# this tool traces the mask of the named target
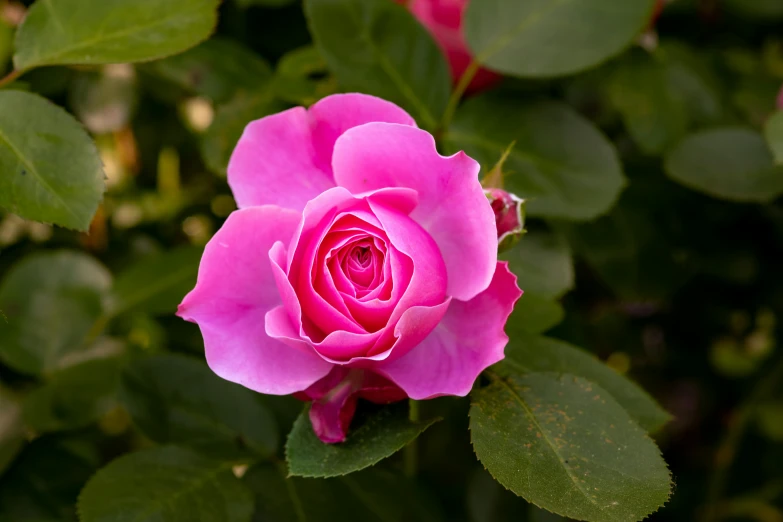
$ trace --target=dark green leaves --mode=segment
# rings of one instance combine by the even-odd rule
[[[52,378],[41,387],[31,392],[24,401],[24,418],[28,426],[39,433],[79,428],[88,425],[118,405],[116,394],[119,382],[120,372],[124,363],[122,358],[108,358],[91,360],[65,369],[54,374]]]
[[[381,521],[437,522],[443,521],[444,517],[437,502],[420,483],[376,467],[353,474],[329,479],[307,479],[296,477],[285,477],[284,466],[261,465],[250,469],[243,480],[256,496],[255,522],[332,522],[336,520],[347,522]]]
[[[783,168],[775,166],[772,155],[762,136],[751,130],[740,128],[721,128],[702,132],[689,136],[667,155],[665,166],[667,174],[673,179],[688,187],[715,197],[735,201],[764,203],[774,199],[783,192]]]
[[[173,314],[187,292],[195,286],[199,263],[203,249],[198,247],[183,247],[139,261],[118,276],[110,292],[109,304],[110,314],[115,315],[133,310],[141,310],[152,315]]]
[[[506,349],[506,358],[497,370],[501,372],[508,371],[519,374],[530,372],[549,372],[566,373],[585,378],[599,385],[615,399],[641,427],[648,431],[656,431],[671,419],[670,415],[664,410],[641,388],[605,365],[592,355],[567,343],[549,338],[519,333],[511,339]]]
[[[43,98],[24,92],[9,90],[0,92],[0,206],[25,218],[52,223],[79,230],[86,230],[104,193],[104,176],[100,158],[94,145],[82,127],[64,111]]]
[[[206,459],[181,448],[171,447],[161,447],[131,454],[117,459],[101,470],[89,481],[79,497],[80,522],[131,522],[153,520],[172,522],[248,522],[252,515],[253,504],[251,495],[240,481],[232,474],[230,463]]]
[[[459,109],[453,122],[442,139],[449,152],[463,150],[478,161],[487,169],[496,163],[511,143],[516,142],[505,164],[507,189],[528,200],[526,207],[528,215],[581,220],[593,218],[606,212],[615,201],[625,183],[620,164],[614,147],[594,126],[566,105],[554,102],[524,103],[514,98],[503,98],[487,95],[470,100]]]
[[[286,453],[291,475],[306,477],[332,477],[347,474],[373,465],[401,449],[439,419],[432,419],[420,422],[413,422],[408,419],[407,403],[401,402],[383,408],[358,422],[354,422],[346,442],[339,444],[323,444],[314,433],[306,410],[296,421],[287,441]]]
[[[530,292],[547,297],[560,297],[574,286],[574,270],[570,250],[567,243],[560,236],[550,233],[536,231],[525,234],[517,245],[502,257],[509,260],[510,269],[518,276],[518,285],[526,292]]]
[[[128,366],[122,377],[123,389],[122,398],[135,423],[152,439],[161,443],[178,443],[192,447],[206,454],[228,458],[242,458],[252,454],[268,456],[274,453],[278,443],[277,426],[271,414],[262,403],[259,394],[219,378],[203,363],[180,356],[163,355],[134,362]]]
[[[767,143],[773,155],[775,163],[779,165],[783,164],[783,110],[779,110],[772,115],[765,124],[765,128],[764,130]]]
[[[671,483],[670,474],[655,444],[607,392],[587,380],[566,374],[533,373],[528,375],[494,379],[489,387],[474,392],[471,410],[471,438],[478,458],[501,484],[540,507],[575,519],[602,522],[622,522],[642,519],[662,506],[669,498]]]
[[[230,99],[240,91],[253,91],[263,88],[271,76],[271,70],[268,64],[256,54],[234,41],[218,38],[213,38],[184,53],[144,65],[143,70],[169,81],[191,93],[205,96],[216,102],[224,102]]]
[[[444,111],[449,97],[450,75],[445,59],[430,35],[402,6],[387,0],[305,0],[305,6],[314,39],[331,69],[346,90],[356,90],[379,96],[402,106],[425,128],[434,129]]]
[[[22,408],[19,399],[13,395],[10,391],[0,386],[0,476],[12,460],[23,446],[25,441],[25,432],[22,422]]]
[[[106,0],[99,2],[86,2],[82,0],[39,0],[33,4],[17,33],[14,63],[18,70],[46,65],[67,64],[95,64],[144,61],[163,57],[183,51],[209,37],[216,23],[218,0],[169,0],[162,2],[155,0]]]
[[[654,0],[630,0],[619,3],[614,0],[534,0],[528,1],[485,0],[469,4],[464,25],[467,42],[479,62],[494,70],[522,77],[546,77],[573,73],[595,65],[620,52],[640,33],[651,16]]]
[[[85,337],[101,314],[103,297],[111,284],[111,277],[104,267],[88,256],[74,252],[63,251],[54,253],[41,253],[24,259],[8,273],[0,286],[0,310],[4,313],[0,318],[0,360],[20,372],[34,374],[50,372],[62,364],[65,357],[84,348]]]

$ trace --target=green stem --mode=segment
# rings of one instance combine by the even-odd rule
[[[468,87],[479,70],[481,66],[478,61],[473,60],[465,71],[461,76],[450,98],[441,122],[440,130],[445,130],[450,124],[459,103]]]
[[[26,71],[22,70],[12,70],[9,74],[2,78],[0,78],[0,88],[2,88],[18,79]]]
[[[407,476],[412,478],[416,476],[418,469],[418,450],[417,439],[413,439],[404,449],[404,464],[406,477]],[[420,419],[420,407],[418,402],[412,399],[409,399],[409,419],[413,422],[418,422]]]
[[[703,522],[713,522],[720,519],[720,502],[727,484],[728,473],[735,458],[741,441],[752,418],[758,403],[774,390],[775,385],[783,375],[783,356],[773,368],[758,382],[742,405],[730,425],[716,452],[714,462],[715,467],[709,484],[704,513]]]

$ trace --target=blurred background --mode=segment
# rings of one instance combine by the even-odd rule
[[[528,300],[508,324],[509,335],[542,332],[585,348],[646,388],[675,418],[656,437],[677,484],[669,504],[649,519],[657,521],[728,520],[783,522],[783,358],[780,345],[783,316],[783,205],[776,195],[739,201],[678,175],[683,169],[701,173],[733,167],[744,176],[743,153],[752,166],[783,174],[758,148],[783,82],[783,0],[677,0],[666,4],[633,46],[611,60],[582,73],[551,80],[504,79],[491,87],[491,95],[516,102],[548,98],[564,103],[609,138],[628,181],[612,210],[592,221],[529,218],[527,235],[507,254]],[[107,193],[87,235],[30,221],[0,210],[0,325],[8,311],[1,306],[22,294],[29,305],[27,339],[40,356],[28,373],[18,354],[4,355],[0,373],[0,521],[74,521],[76,496],[93,472],[117,455],[149,444],[117,394],[117,358],[124,354],[180,353],[200,358],[204,348],[197,327],[172,316],[178,301],[192,285],[201,249],[235,206],[224,175],[228,157],[246,122],[293,105],[307,105],[343,88],[313,44],[301,3],[287,0],[225,0],[216,34],[209,41],[180,55],[146,64],[40,68],[21,77],[18,87],[47,97],[73,113],[95,138],[107,174]],[[443,398],[422,404],[423,415],[446,417],[420,438],[420,489],[432,491],[432,519],[478,522],[559,520],[507,492],[484,472],[470,447],[466,400]],[[11,36],[30,2],[0,0],[0,75],[10,70]],[[291,398],[264,398],[285,436],[302,406]],[[702,141],[696,159],[681,147],[695,132],[742,127],[742,132]],[[255,493],[263,504],[275,496],[257,472]],[[368,511],[361,520],[397,520],[390,509],[388,519]],[[86,350],[70,351],[74,339],[88,339]],[[479,157],[484,169],[493,166],[499,155]],[[261,510],[255,520],[288,520]],[[111,285],[108,308],[98,303]],[[396,456],[383,466],[399,467]],[[518,168],[507,164],[509,180]],[[341,489],[351,503],[362,503]]]

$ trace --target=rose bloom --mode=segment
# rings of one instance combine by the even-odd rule
[[[506,342],[504,325],[521,293],[506,263],[497,261],[497,231],[493,212],[478,179],[479,164],[462,152],[449,157],[439,155],[432,135],[416,127],[414,120],[398,106],[368,95],[346,94],[326,97],[308,109],[298,107],[249,123],[229,161],[228,180],[240,210],[233,212],[205,248],[195,289],[186,296],[177,313],[183,318],[198,324],[203,335],[207,362],[215,374],[264,394],[293,394],[313,402],[309,413],[315,433],[326,443],[344,440],[359,397],[378,403],[452,395],[465,396],[482,370],[502,359]]]
[[[407,6],[410,11],[431,34],[445,54],[449,63],[453,79],[456,83],[468,67],[473,58],[462,32],[462,20],[468,5],[468,0],[397,0],[397,2]],[[473,93],[485,90],[496,84],[503,77],[482,67],[470,83],[466,92]]]

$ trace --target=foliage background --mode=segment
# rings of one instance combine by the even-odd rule
[[[0,215],[0,521],[76,521],[76,498],[92,474],[118,456],[157,444],[183,444],[220,459],[217,466],[176,448],[162,447],[142,469],[137,463],[120,481],[82,501],[82,520],[107,520],[112,511],[100,502],[127,489],[165,505],[161,490],[204,472],[222,486],[220,503],[173,505],[165,520],[193,520],[228,512],[234,520],[365,520],[544,521],[561,519],[529,505],[492,480],[477,461],[470,443],[467,400],[443,398],[421,404],[423,418],[444,417],[419,437],[416,479],[403,478],[404,456],[400,453],[365,472],[334,479],[285,479],[283,442],[302,406],[294,399],[251,395],[212,376],[201,363],[203,347],[197,328],[172,316],[177,303],[193,283],[200,249],[234,207],[224,174],[228,155],[246,121],[344,89],[371,92],[404,104],[424,127],[437,132],[444,151],[465,149],[489,169],[512,142],[517,142],[506,166],[508,186],[531,199],[527,236],[507,255],[527,294],[507,327],[513,340],[540,333],[586,348],[648,390],[675,418],[655,435],[676,482],[673,497],[651,520],[783,520],[783,391],[779,324],[783,309],[783,211],[778,198],[783,189],[780,115],[775,116],[775,99],[783,79],[783,4],[776,0],[678,0],[668,5],[655,25],[614,58],[562,76],[555,70],[523,79],[508,78],[488,94],[468,99],[445,128],[437,122],[450,100],[442,59],[425,53],[416,93],[426,93],[423,104],[406,100],[366,58],[367,47],[350,40],[353,21],[329,14],[309,27],[302,4],[285,0],[228,0],[220,5],[217,32],[207,43],[179,55],[135,65],[53,65],[32,70],[7,88],[40,94],[74,114],[94,138],[106,173],[107,192],[87,234],[25,220],[9,212]],[[427,37],[400,8],[386,26],[386,11],[366,14],[389,51],[403,39]],[[11,71],[12,39],[24,5],[0,0],[0,73]],[[567,66],[567,52],[546,56],[542,46],[528,67]],[[63,170],[92,168],[67,154],[55,160]],[[308,2],[312,13],[351,1]],[[326,43],[336,56],[313,49],[311,33]],[[205,2],[176,0],[183,13]],[[0,122],[21,108],[5,103]],[[245,469],[249,453],[266,462]]]

